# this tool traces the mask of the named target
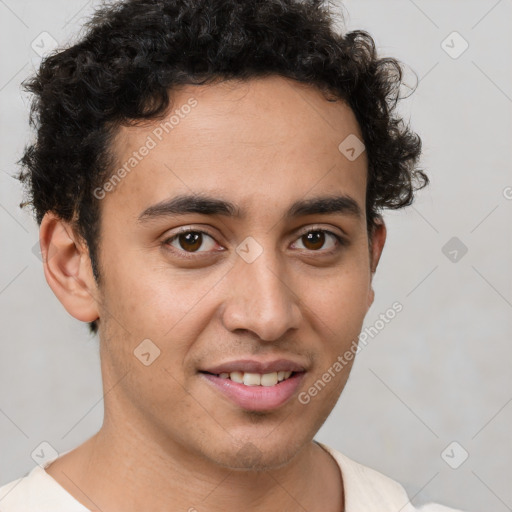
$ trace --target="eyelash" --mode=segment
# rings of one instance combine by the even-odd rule
[[[214,240],[216,239],[209,233],[200,229],[189,229],[187,228],[164,240],[162,244],[166,249],[177,254],[186,259],[196,259],[198,254],[209,254],[209,251],[189,252],[169,246],[170,244],[180,236],[193,233],[206,235]],[[324,233],[333,236],[337,243],[335,247],[327,251],[317,250],[318,251],[303,249],[309,252],[315,253],[316,252],[325,255],[330,255],[335,253],[343,247],[348,246],[348,241],[340,235],[332,231],[320,228],[310,228],[298,235],[297,240],[310,233]]]

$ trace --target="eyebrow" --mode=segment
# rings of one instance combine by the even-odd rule
[[[139,222],[144,223],[148,221],[171,216],[177,216],[195,213],[206,215],[218,215],[241,219],[246,217],[246,212],[232,202],[208,196],[195,194],[193,195],[179,195],[173,198],[162,201],[145,209],[138,217]],[[333,214],[346,215],[361,219],[363,215],[362,211],[356,200],[347,195],[337,195],[333,196],[323,196],[307,199],[299,200],[293,203],[286,212],[285,217],[290,218],[295,218],[303,216],[321,214]]]

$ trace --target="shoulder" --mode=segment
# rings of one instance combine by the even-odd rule
[[[340,452],[322,443],[314,441],[330,453],[337,463],[342,474],[345,498],[345,512],[356,512],[362,510],[366,512],[382,512],[399,510],[403,512],[462,512],[462,511],[437,504],[431,503],[418,508],[413,506],[405,490],[401,484],[376,470],[359,463]]]
[[[1,486],[0,489],[0,512],[11,512],[15,510],[13,506],[17,506],[19,510],[28,509],[26,505],[26,499],[22,498],[27,495],[22,492],[20,495],[20,485],[23,490],[23,480],[27,477],[23,477],[10,482]]]
[[[34,470],[33,470],[26,475],[1,486],[0,489],[0,512],[12,512],[24,510],[31,512],[28,502],[29,500],[32,475]]]
[[[27,474],[0,487],[0,512],[88,512],[88,509],[78,502],[69,494],[46,472],[42,466],[37,465]]]

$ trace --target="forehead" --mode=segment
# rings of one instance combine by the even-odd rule
[[[171,105],[163,118],[134,126],[122,126],[117,133],[112,148],[117,160],[114,173],[122,174],[104,202],[133,215],[153,204],[177,195],[203,193],[225,198],[250,209],[262,204],[286,207],[298,199],[311,195],[343,193],[356,196],[363,210],[366,184],[367,162],[364,151],[356,160],[349,160],[338,148],[347,137],[363,138],[352,110],[341,99],[330,103],[319,89],[284,78],[275,76],[244,81],[231,81],[199,86],[183,86],[171,92]]]

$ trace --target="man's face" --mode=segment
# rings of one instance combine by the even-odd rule
[[[120,168],[136,153],[145,155],[101,201],[100,262],[102,280],[99,310],[102,367],[105,390],[105,419],[121,437],[136,434],[138,441],[158,443],[167,453],[196,454],[216,464],[232,468],[276,467],[290,460],[314,436],[334,406],[349,376],[351,361],[306,404],[300,398],[356,341],[372,299],[370,255],[366,228],[365,205],[367,161],[364,153],[352,162],[337,147],[349,134],[363,139],[351,109],[342,102],[327,102],[321,92],[277,76],[241,83],[233,82],[199,87],[187,86],[172,94],[172,112],[179,111],[165,131],[160,121],[120,129],[113,147]],[[279,384],[255,387],[215,376],[221,365],[242,360],[270,363],[280,359],[304,369]],[[171,213],[162,204],[182,195],[206,196],[235,204],[242,216],[219,213]],[[350,197],[360,209],[360,216],[348,207],[329,213],[299,211],[290,216],[288,211],[295,202],[335,196]],[[264,377],[266,384],[273,383],[273,375]],[[346,241],[341,245],[335,235]]]

